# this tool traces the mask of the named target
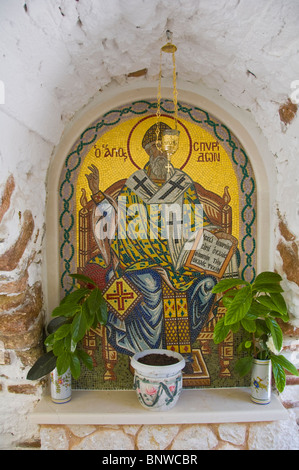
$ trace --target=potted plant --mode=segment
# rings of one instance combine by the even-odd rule
[[[134,370],[134,388],[136,391],[138,399],[141,405],[148,410],[155,411],[166,411],[174,407],[178,400],[182,389],[182,370],[185,365],[185,360],[182,355],[176,352],[164,349],[149,349],[136,353],[131,359],[131,365]]]
[[[244,376],[252,370],[251,383],[251,397],[254,402],[262,404],[269,403],[271,395],[271,368],[273,372],[274,380],[279,393],[284,390],[286,381],[285,369],[295,375],[299,375],[295,366],[278,352],[282,350],[283,335],[279,322],[287,323],[289,319],[286,303],[282,295],[283,290],[280,284],[282,280],[281,276],[274,272],[266,271],[259,274],[252,284],[242,279],[222,279],[213,289],[214,294],[223,294],[221,299],[226,310],[225,315],[216,323],[212,340],[217,344],[221,343],[230,331],[234,333],[243,330],[243,339],[237,350],[243,356],[238,359],[235,367],[240,376]]]
[[[45,352],[35,363],[28,372],[27,377],[28,380],[36,380],[50,373],[51,373],[51,388],[53,401],[60,402],[66,402],[70,398],[71,388],[70,384],[71,376],[76,379],[80,376],[81,370],[81,361],[90,370],[93,368],[92,359],[79,345],[85,334],[92,328],[96,328],[98,323],[105,324],[107,320],[107,305],[101,291],[93,280],[85,275],[77,274],[71,274],[70,276],[80,282],[78,287],[73,291],[64,297],[58,306],[53,310],[52,315],[53,319],[48,323],[47,330],[48,335],[44,342],[46,348]]]

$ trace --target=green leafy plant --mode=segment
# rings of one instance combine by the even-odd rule
[[[45,355],[40,356],[27,374],[27,379],[32,380],[36,380],[48,374],[56,367],[59,375],[65,373],[69,367],[72,375],[76,380],[80,375],[81,371],[81,361],[90,371],[93,368],[92,359],[79,345],[84,336],[91,328],[95,328],[99,323],[105,325],[107,320],[107,305],[101,291],[93,280],[86,276],[79,274],[71,274],[70,276],[75,279],[81,284],[72,292],[63,298],[58,306],[53,310],[52,315],[53,319],[49,323],[47,327],[48,335],[44,342],[46,349]]]
[[[242,341],[238,348],[238,352],[244,357],[239,358],[235,367],[240,376],[244,376],[250,372],[252,366],[253,358],[271,360],[274,379],[279,392],[284,391],[286,380],[285,369],[295,376],[299,375],[295,366],[283,356],[278,353],[282,350],[283,334],[278,321],[286,323],[290,320],[286,304],[282,294],[283,290],[280,284],[282,277],[276,273],[266,271],[259,274],[253,283],[240,279],[222,279],[213,289],[213,293],[223,294],[222,301],[226,311],[225,315],[219,320],[215,326],[213,337],[215,344],[221,343],[231,331],[236,334],[239,330],[243,330]]]

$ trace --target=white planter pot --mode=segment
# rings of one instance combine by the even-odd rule
[[[253,364],[251,376],[251,400],[256,403],[261,404],[266,404],[270,403],[271,399],[271,374],[272,370],[271,365],[271,360],[265,360],[253,359]]]
[[[72,392],[71,384],[72,384],[70,368],[62,375],[58,375],[56,367],[50,374],[51,390],[51,398],[54,403],[61,404],[69,402],[71,400]]]
[[[134,387],[136,391],[139,402],[145,408],[152,411],[165,411],[174,407],[177,402],[182,389],[182,370],[185,365],[185,360],[180,354],[172,351],[160,349],[152,349],[136,353],[131,359],[131,365],[134,370]],[[163,354],[177,358],[180,361],[172,365],[156,366],[142,364],[137,360],[149,354]]]

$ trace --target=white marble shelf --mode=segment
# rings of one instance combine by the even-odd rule
[[[219,389],[183,390],[178,402],[174,408],[165,412],[155,412],[144,409],[139,403],[135,391],[82,391],[74,390],[72,394],[72,400],[65,404],[54,404],[49,396],[43,397],[38,403],[31,415],[31,419],[34,423],[41,424],[71,425],[140,424],[220,423],[271,421],[289,419],[289,415],[276,394],[272,393],[271,403],[267,405],[259,405],[251,402],[248,388],[221,388]]]

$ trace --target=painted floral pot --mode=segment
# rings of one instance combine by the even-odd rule
[[[72,384],[70,368],[62,375],[58,375],[56,367],[50,374],[51,392],[51,398],[54,403],[61,404],[69,402],[71,399],[72,394],[72,390],[71,386]]]
[[[172,351],[160,349],[152,349],[136,353],[131,359],[131,365],[134,370],[134,388],[136,391],[139,402],[145,408],[152,411],[167,411],[174,407],[178,400],[182,389],[182,370],[185,365],[185,359],[178,353]],[[169,365],[151,365],[143,364],[138,360],[148,354],[164,354],[178,359],[177,363]]]
[[[261,404],[269,404],[271,400],[271,372],[272,372],[270,360],[265,360],[253,359],[253,364],[251,376],[251,400],[256,403]]]

